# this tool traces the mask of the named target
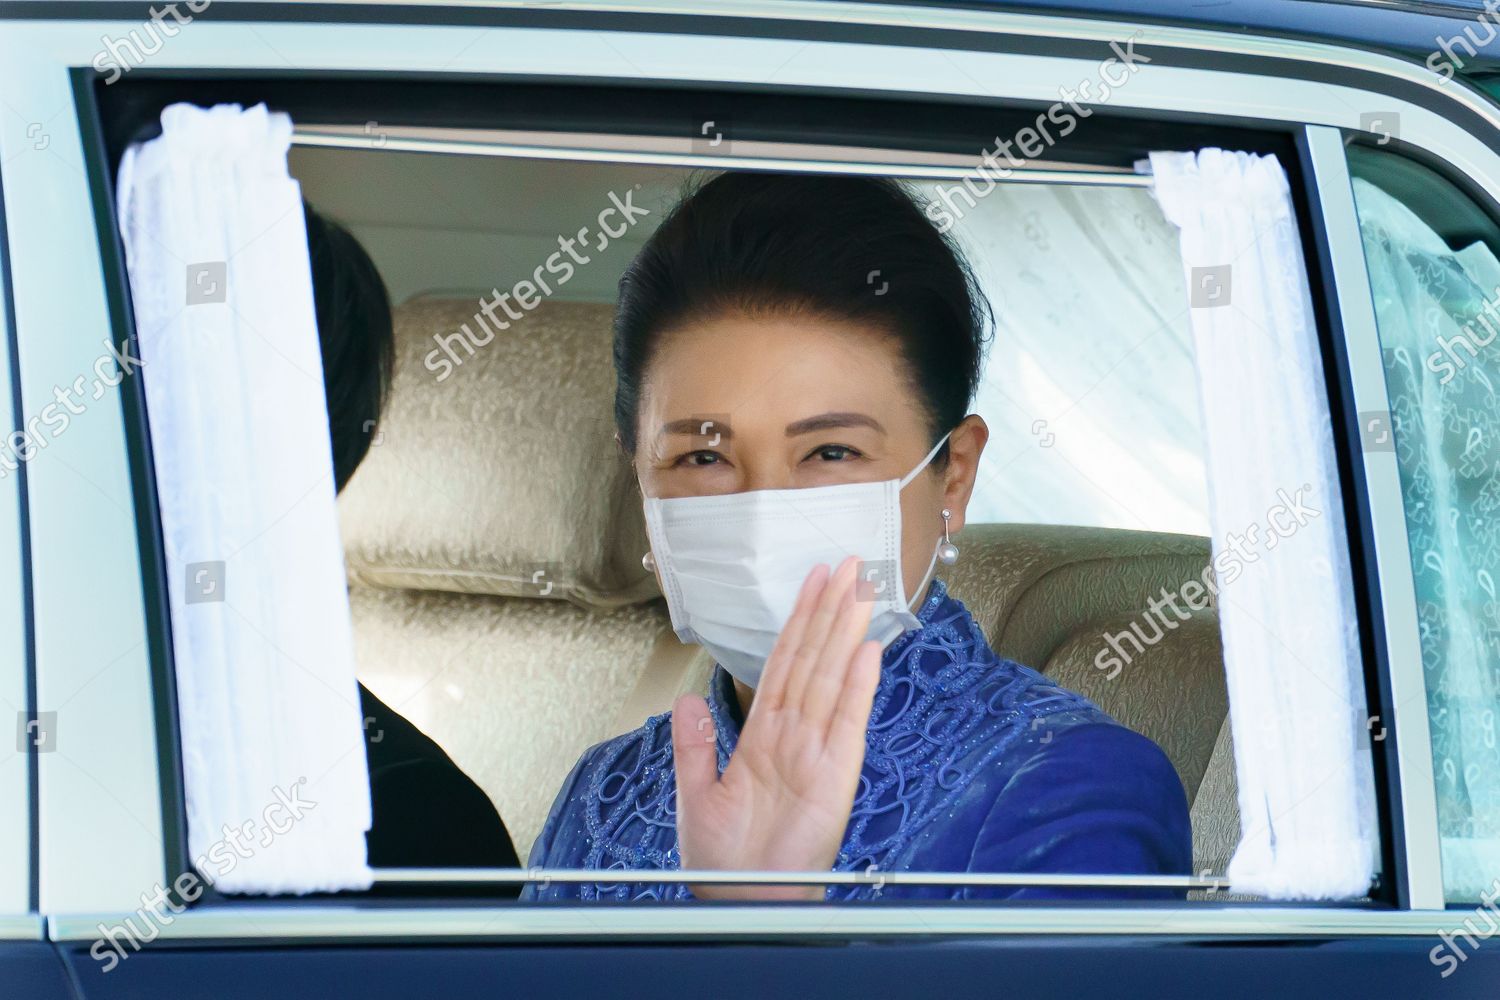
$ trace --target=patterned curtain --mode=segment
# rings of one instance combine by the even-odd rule
[[[1445,888],[1450,901],[1473,901],[1500,873],[1500,751],[1495,719],[1500,708],[1500,461],[1500,343],[1490,344],[1500,333],[1500,261],[1480,242],[1456,252],[1406,206],[1367,180],[1355,179],[1354,188],[1375,303],[1391,408],[1392,437],[1404,493],[1432,736]]]

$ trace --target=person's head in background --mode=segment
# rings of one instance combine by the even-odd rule
[[[367,453],[373,439],[389,388],[394,354],[393,320],[388,292],[370,256],[350,232],[303,202],[334,465],[336,491],[341,491]]]
[[[914,601],[944,532],[944,509],[952,532],[961,529],[988,431],[982,419],[968,412],[978,385],[990,318],[989,304],[956,244],[937,229],[899,181],[868,177],[731,172],[718,175],[687,195],[659,225],[621,279],[614,340],[616,433],[648,497],[673,498],[892,480],[910,475],[946,433],[946,444],[901,492],[903,584]],[[706,418],[728,424],[712,438],[700,431]]]

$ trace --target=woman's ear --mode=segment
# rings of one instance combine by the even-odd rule
[[[943,503],[951,511],[950,532],[962,530],[966,520],[966,508],[975,487],[981,456],[989,438],[988,428],[983,418],[976,414],[970,414],[954,428],[948,440],[948,461],[944,470]]]

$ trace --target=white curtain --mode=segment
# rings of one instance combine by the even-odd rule
[[[1156,198],[1181,235],[1207,455],[1213,547],[1236,758],[1242,838],[1227,871],[1235,890],[1278,899],[1334,899],[1366,895],[1378,858],[1370,745],[1347,548],[1325,387],[1307,279],[1285,174],[1275,158],[1211,149],[1195,153],[1154,153],[1149,160]]]
[[[369,794],[310,273],[299,188],[286,169],[292,122],[263,108],[172,106],[162,112],[162,136],[127,150],[119,170],[118,201],[139,342],[167,565],[191,857],[200,873],[225,892],[298,892],[368,887],[364,833],[371,824]]]
[[[1500,605],[1496,592],[1500,568],[1500,364],[1500,262],[1482,242],[1455,251],[1404,204],[1362,178],[1353,184],[1385,362],[1395,450],[1404,490],[1432,738],[1444,884],[1449,900],[1473,902],[1500,873],[1500,750],[1497,746],[1497,718],[1500,714]]]

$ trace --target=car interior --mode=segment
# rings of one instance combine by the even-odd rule
[[[635,476],[613,440],[611,327],[614,281],[682,182],[685,170],[653,166],[393,152],[374,135],[365,149],[294,147],[290,162],[308,200],[357,235],[379,266],[395,304],[396,362],[390,397],[371,449],[339,501],[360,679],[435,740],[494,800],[524,864],[558,789],[583,749],[669,709],[677,693],[704,690],[712,664],[706,653],[677,641],[655,579],[640,563],[648,547]],[[1158,530],[1102,516],[1092,524],[973,516],[956,540],[963,557],[938,573],[974,612],[997,654],[1036,668],[1161,745],[1176,767],[1191,806],[1196,871],[1223,872],[1240,834],[1219,620],[1214,606],[1191,614],[1116,672],[1099,668],[1107,636],[1126,632],[1146,615],[1151,598],[1203,576],[1211,555],[1206,530]],[[450,339],[477,311],[478,296],[527,276],[563,234],[592,221],[610,191],[628,189],[657,213],[500,336],[473,348]],[[997,276],[988,292],[997,299],[1025,298],[1025,275]],[[446,336],[454,366],[439,380],[431,361]],[[1036,197],[1121,197],[1119,191],[1039,192]],[[1136,396],[1157,393],[1155,386],[1131,385],[1128,366],[1115,376]],[[1152,429],[1135,442],[1144,450],[1163,444]],[[1200,505],[1201,480],[1185,505]],[[1002,316],[995,338],[1009,336]]]

